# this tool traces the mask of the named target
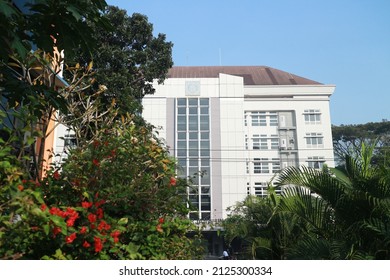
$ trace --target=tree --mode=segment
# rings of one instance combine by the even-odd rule
[[[335,154],[341,164],[345,164],[345,156],[354,152],[360,153],[362,143],[370,141],[371,142],[377,141],[377,146],[373,158],[372,157],[373,163],[383,164],[389,161],[388,160],[390,155],[390,121],[384,120],[381,122],[372,122],[364,124],[350,125],[332,126],[333,144]]]
[[[172,57],[172,43],[166,41],[166,37],[163,33],[153,37],[153,26],[145,15],[135,13],[131,16],[127,15],[126,11],[112,6],[108,6],[103,15],[105,19],[113,25],[116,29],[108,30],[104,29],[92,23],[93,33],[97,42],[96,48],[100,51],[93,53],[92,57],[88,52],[82,52],[75,56],[74,60],[83,64],[88,64],[92,58],[94,62],[94,69],[96,72],[96,78],[100,83],[105,85],[108,89],[104,94],[105,104],[110,104],[115,103],[119,110],[119,114],[132,113],[136,113],[141,111],[141,100],[144,95],[154,93],[152,83],[155,78],[161,83],[166,77],[168,70],[173,66]]]
[[[109,28],[109,23],[100,15],[107,3],[102,0],[95,0],[81,1],[77,0],[65,1],[52,1],[46,0],[32,1],[25,1],[25,6],[19,6],[17,10],[11,1],[0,0],[0,22],[2,47],[0,51],[0,93],[2,114],[0,128],[4,144],[13,147],[12,151],[24,165],[24,169],[29,171],[31,178],[37,179],[41,178],[45,140],[52,131],[49,127],[50,121],[56,111],[60,109],[63,114],[67,114],[67,108],[65,99],[58,90],[58,76],[63,59],[60,53],[62,50],[71,55],[75,47],[82,47],[90,52],[93,48],[94,38],[90,35],[92,30],[87,23],[94,22],[96,26]]]
[[[360,153],[354,153],[355,157],[346,154],[346,166],[340,169],[328,170],[319,171],[305,167],[299,168],[290,167],[282,171],[276,182],[276,186],[287,186],[275,213],[288,213],[293,215],[305,224],[304,230],[295,246],[289,249],[288,257],[301,259],[305,258],[314,259],[390,259],[390,242],[390,206],[389,202],[390,196],[390,189],[389,170],[384,167],[377,166],[372,164],[373,153],[376,146],[375,142],[370,145],[362,144]]]

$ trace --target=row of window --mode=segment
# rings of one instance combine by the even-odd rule
[[[269,187],[267,183],[263,182],[256,182],[252,185],[254,186],[250,186],[250,183],[247,183],[247,194],[250,195],[252,194],[253,195],[260,197],[266,197],[268,194],[268,189]],[[277,194],[281,194],[282,190],[280,187],[275,189],[275,193]],[[254,191],[251,191],[251,187],[252,189]]]
[[[245,139],[245,150],[251,149],[256,150],[277,150],[280,148],[287,148],[286,140],[282,138],[282,142],[281,144],[278,135],[272,133],[269,137],[265,134],[253,134],[252,139],[251,137],[250,142],[246,134]],[[323,148],[323,133],[306,133],[305,138],[306,144],[308,148]],[[295,148],[294,139],[289,139],[288,142],[289,147]]]
[[[281,168],[280,162],[280,158],[254,158],[252,162],[253,166],[253,174],[271,174],[279,172]],[[307,157],[309,158],[305,161],[307,162],[307,166],[316,169],[322,169],[323,166],[325,162],[325,157],[317,156]],[[246,162],[246,173],[249,174],[250,172],[250,163],[251,163],[249,159],[247,159]]]
[[[255,111],[251,111],[250,114],[251,121],[250,122],[251,126],[277,126],[279,125],[279,121],[278,112]],[[308,110],[304,110],[303,116],[305,121],[305,124],[321,124],[321,114],[320,110],[316,109],[306,109]],[[245,113],[244,118],[245,126],[248,126],[248,122],[249,112]],[[281,121],[282,124],[285,121]]]

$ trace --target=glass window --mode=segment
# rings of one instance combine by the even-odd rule
[[[210,166],[210,159],[206,158],[202,158],[201,161],[201,166],[204,167]]]
[[[306,133],[306,143],[309,148],[322,148],[323,146],[323,137],[322,133]]]
[[[209,113],[209,108],[207,107],[201,107],[200,110],[200,114],[203,115],[208,115]]]
[[[279,148],[279,139],[277,138],[271,138],[271,149],[274,150],[278,150]]]
[[[210,211],[211,209],[211,204],[210,195],[201,195],[201,211]]]
[[[187,126],[186,124],[187,120],[186,122],[186,116],[178,116],[177,121],[178,119],[177,127],[179,132],[180,131],[185,131]]]
[[[183,140],[187,139],[186,138],[186,132],[178,132],[178,139]]]
[[[196,149],[197,150],[199,148],[198,141],[189,141],[189,149]]]
[[[177,156],[187,156],[187,150],[185,149],[178,149],[177,152]]]
[[[198,108],[196,107],[189,107],[189,114],[192,115],[197,115],[198,113]]]
[[[201,132],[201,138],[202,140],[206,140],[209,139],[209,132]]]
[[[198,99],[196,98],[189,98],[188,101],[189,106],[198,106]]]
[[[178,143],[178,148],[181,149],[186,149],[187,147],[187,142],[185,141],[180,141],[176,142]]]
[[[200,130],[209,130],[209,117],[207,116],[200,116]]]
[[[268,159],[265,158],[264,160],[263,158],[261,159],[255,158],[254,161],[254,173],[257,174],[268,174],[269,172],[269,164]]]
[[[197,132],[198,128],[198,117],[196,116],[189,116],[189,130],[192,131],[196,130]]]
[[[210,186],[202,186],[201,189],[201,193],[204,194],[210,194]]]
[[[178,115],[185,115],[186,113],[186,107],[178,107]]]
[[[186,106],[186,99],[184,98],[178,98],[177,101],[178,106]]]
[[[201,149],[200,151],[200,155],[203,157],[209,157],[210,155],[210,150],[206,149]]]
[[[200,98],[200,105],[203,106],[208,106],[209,104],[209,99],[207,98]]]
[[[210,142],[208,141],[201,141],[200,144],[201,149],[209,149],[210,147]]]
[[[321,114],[320,110],[310,109],[306,110],[304,110],[304,115],[305,123],[308,124],[321,124]]]
[[[189,135],[189,139],[192,140],[198,140],[198,132],[190,132]]]
[[[278,126],[278,119],[277,115],[270,115],[270,126]]]
[[[312,157],[308,157],[307,163],[309,168],[310,167],[316,169],[322,169],[325,162],[325,161],[324,157],[314,156]]]
[[[197,195],[189,195],[189,201],[193,209],[199,209],[199,196]]]

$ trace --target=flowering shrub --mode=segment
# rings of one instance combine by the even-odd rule
[[[92,141],[82,148],[78,148],[71,151],[65,163],[46,171],[46,177],[40,182],[21,179],[22,173],[9,185],[2,187],[10,189],[7,197],[11,197],[8,217],[2,216],[3,226],[0,232],[0,258],[47,259],[190,259],[202,257],[202,248],[199,236],[189,238],[188,233],[197,231],[195,227],[187,218],[186,193],[186,181],[175,178],[176,163],[154,137],[150,128],[129,123],[126,127],[121,124],[114,128],[104,130]]]

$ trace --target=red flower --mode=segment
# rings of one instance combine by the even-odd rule
[[[18,189],[21,191],[25,190],[24,189],[23,185],[18,185]]]
[[[80,231],[80,234],[85,234],[87,231],[87,227],[83,226]]]
[[[105,216],[104,215],[102,208],[98,208],[96,212],[97,217],[100,219],[101,219]]]
[[[89,248],[91,246],[90,243],[89,243],[86,241],[85,240],[82,246],[85,248]]]
[[[172,177],[170,179],[170,184],[171,186],[175,186],[176,184],[176,180],[177,182],[176,178]]]
[[[114,231],[110,234],[111,236],[112,238],[113,236],[114,242],[115,243],[119,242],[119,239],[120,231],[116,230]]]
[[[92,163],[94,163],[92,164],[96,166],[99,167],[100,163],[98,159],[93,159]]]
[[[161,233],[163,232],[163,230],[161,224],[159,224],[156,226],[156,230]]]
[[[67,213],[62,211],[58,208],[54,207],[52,207],[49,211],[50,214],[53,215],[54,215],[64,218],[67,216]]]
[[[162,224],[164,223],[164,217],[160,217],[159,219],[159,223]]]
[[[77,216],[70,217],[67,221],[66,223],[68,227],[70,227],[74,226],[75,221],[78,217],[78,213]]]
[[[76,233],[72,233],[72,234],[66,237],[65,240],[67,244],[69,244],[73,242],[76,238]]]
[[[95,201],[95,206],[98,207],[99,207],[105,203],[105,200],[100,200],[96,202]]]
[[[110,235],[113,237],[117,237],[122,233],[118,230],[114,230],[116,231],[113,231]]]
[[[112,227],[104,221],[103,220],[99,223],[98,228],[99,231],[106,230],[106,231],[108,230]]]
[[[97,216],[94,214],[91,213],[87,215],[89,216],[87,217],[91,224],[92,223],[96,222],[96,220]]]
[[[39,229],[37,226],[33,226],[32,225],[31,230],[36,231]]]
[[[93,203],[91,202],[82,202],[82,207],[87,209],[88,208],[92,207],[93,205]]]
[[[95,251],[96,253],[101,251],[103,247],[103,245],[101,239],[97,237],[94,237],[94,243]]]
[[[47,209],[47,206],[44,204],[42,204],[40,208],[43,212],[44,211]]]
[[[60,175],[58,171],[56,171],[53,173],[53,177],[55,180],[59,180],[60,179]]]
[[[93,143],[94,148],[97,148],[100,144],[101,143],[97,140],[94,140]]]
[[[53,230],[54,237],[55,236],[60,233],[61,233],[61,228],[59,227],[54,227]]]

